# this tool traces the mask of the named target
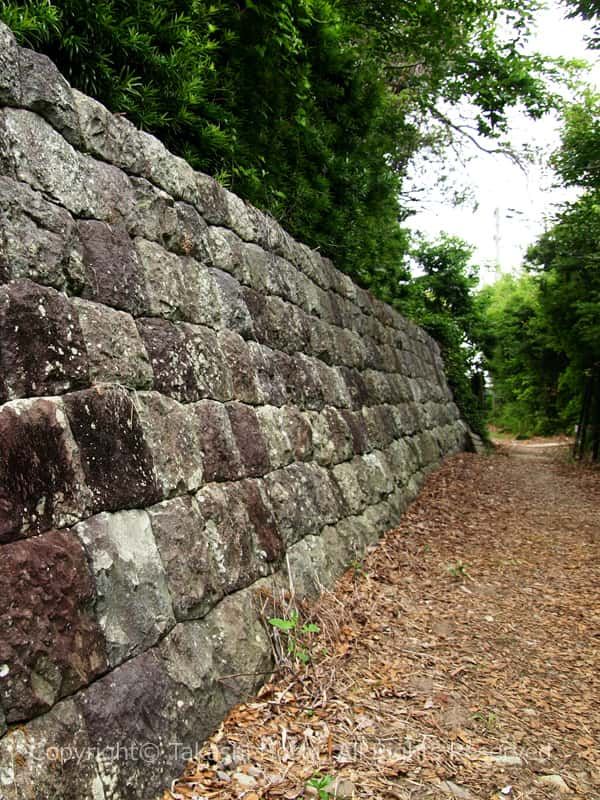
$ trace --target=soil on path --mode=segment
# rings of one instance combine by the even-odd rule
[[[430,477],[398,528],[387,533],[380,543],[338,583],[335,594],[326,594],[310,612],[323,631],[306,637],[315,657],[308,667],[285,673],[265,687],[255,702],[237,707],[173,788],[175,798],[326,798],[325,790],[340,797],[405,798],[529,799],[567,797],[600,800],[600,471],[568,463],[568,448],[535,443],[502,443],[492,456],[457,455]]]

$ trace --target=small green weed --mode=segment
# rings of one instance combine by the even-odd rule
[[[299,615],[297,611],[292,611],[287,618],[272,617],[268,619],[268,623],[287,637],[287,654],[305,664],[308,664],[311,658],[310,650],[300,641],[300,636],[308,636],[320,633],[320,627],[313,623],[308,623],[300,624]]]
[[[324,776],[319,773],[315,773],[312,778],[308,780],[306,786],[311,787],[317,790],[319,800],[329,800],[331,795],[327,788],[335,779],[331,776]]]
[[[466,565],[460,560],[459,560],[454,563],[449,564],[447,568],[449,573],[453,578],[457,580],[461,580],[469,576],[468,570]]]

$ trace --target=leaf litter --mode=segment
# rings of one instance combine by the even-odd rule
[[[566,447],[537,440],[533,445],[504,441],[490,456],[460,453],[430,475],[402,521],[341,578],[333,592],[327,591],[311,606],[283,597],[278,617],[297,609],[311,634],[300,644],[311,656],[307,663],[297,661],[272,629],[279,668],[253,701],[236,706],[163,799],[230,798],[286,800],[335,797],[466,800],[543,800],[560,797],[600,800],[600,603],[600,471],[568,462]]]

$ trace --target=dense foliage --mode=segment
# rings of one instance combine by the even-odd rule
[[[332,257],[343,270],[385,296],[394,296],[409,242],[397,223],[408,213],[399,203],[406,164],[419,147],[444,139],[459,127],[451,107],[471,103],[471,121],[464,130],[500,138],[506,130],[506,109],[520,103],[533,117],[542,114],[553,100],[544,80],[555,68],[537,56],[523,55],[522,48],[537,5],[535,0],[412,0],[160,0],[0,0],[0,17],[11,26],[20,42],[47,53],[74,84],[161,138],[171,150],[184,155],[196,167],[219,177],[239,194],[276,216],[292,233]]]
[[[495,420],[509,429],[524,433],[572,430],[579,419],[585,387],[600,366],[600,132],[599,118],[600,96],[588,92],[581,100],[566,109],[562,145],[553,160],[565,184],[580,186],[583,190],[579,199],[564,206],[549,229],[528,252],[527,274],[519,279],[505,279],[482,293],[481,300],[488,331],[486,345],[496,389]]]

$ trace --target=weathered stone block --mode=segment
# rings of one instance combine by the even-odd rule
[[[125,174],[111,165],[81,155],[56,131],[36,113],[20,109],[5,108],[0,113],[0,149],[5,170],[11,177],[29,184],[34,189],[41,191],[62,205],[75,215],[95,218],[109,222],[120,221],[130,216],[133,199],[131,187]]]
[[[19,62],[19,50],[11,30],[4,24],[0,21],[0,103],[10,105],[18,106],[21,102],[21,92]]]
[[[364,406],[370,404],[371,397],[365,382],[360,372],[356,370],[343,366],[339,366],[338,371],[342,376],[346,385],[351,401],[351,409],[359,410]]]
[[[393,441],[397,434],[393,407],[388,405],[379,405],[363,409],[362,414],[365,421],[370,448],[383,450]]]
[[[385,458],[384,454],[377,451],[361,455],[358,464],[358,479],[364,494],[367,499],[367,505],[376,504],[394,490],[394,480]]]
[[[94,578],[96,589],[95,611],[106,641],[108,658],[112,667],[148,649],[176,623],[163,565],[153,535],[148,514],[143,511],[122,511],[114,514],[102,513],[79,524],[73,529],[83,543]]]
[[[396,430],[399,436],[414,434],[418,428],[419,417],[416,405],[412,402],[403,402],[392,406],[392,413],[394,417]]]
[[[317,535],[323,526],[332,523],[341,516],[341,497],[336,486],[330,478],[328,472],[316,465],[300,464],[293,464],[288,467],[271,473],[264,479],[279,531],[287,547],[308,535]]]
[[[287,465],[295,458],[291,443],[286,432],[284,422],[284,409],[266,405],[257,409],[257,417],[267,448],[271,469],[277,469]]]
[[[79,450],[86,482],[92,493],[93,511],[108,510],[147,506],[162,499],[160,489],[155,480],[152,459],[134,403],[126,390],[120,387],[106,385],[68,395],[64,401],[70,425]]]
[[[83,148],[94,156],[134,174],[141,174],[145,163],[144,154],[139,141],[139,132],[132,123],[122,116],[113,115],[98,101],[73,89],[72,95],[78,119]]]
[[[156,392],[140,392],[133,397],[145,439],[153,461],[155,478],[164,497],[195,491],[202,485],[203,477],[202,458],[197,431],[197,420],[192,407],[183,405],[174,400]]]
[[[279,369],[279,363],[276,352],[265,346],[252,341],[247,343],[250,356],[250,364],[257,377],[264,402],[269,405],[281,406],[286,402],[288,393],[283,377]]]
[[[26,279],[21,279],[0,287],[0,399],[4,400],[22,397],[59,394],[86,384],[89,378],[87,356],[78,320],[66,297],[53,289],[39,286]]]
[[[119,800],[126,798],[151,798],[159,796],[165,787],[182,769],[202,734],[209,734],[202,726],[195,698],[185,686],[170,677],[159,654],[153,649],[121,665],[109,675],[96,682],[75,698],[76,707],[83,718],[90,752],[100,780],[93,794],[90,789],[78,798],[112,798]],[[200,733],[194,731],[195,724],[199,726]]]
[[[312,429],[312,438],[314,457],[315,461],[321,465],[328,466],[351,458],[353,454],[352,439],[351,431],[344,418],[337,410],[331,407],[327,407],[321,412],[307,412],[306,416]]]
[[[274,357],[276,361],[278,371],[285,385],[288,402],[302,409],[319,409],[323,407],[323,390],[318,372],[313,361],[300,354],[292,356],[282,353],[275,352]]]
[[[265,475],[271,468],[267,446],[260,426],[256,412],[252,407],[238,403],[228,403],[226,407],[234,437],[246,477],[259,477]]]
[[[340,409],[340,414],[350,429],[352,440],[352,448],[355,454],[360,454],[367,452],[369,448],[369,436],[364,416],[360,412],[347,409]]]
[[[137,321],[139,331],[150,358],[154,374],[154,388],[159,391],[181,402],[194,402],[207,397],[226,401],[232,398],[233,390],[230,373],[219,347],[215,331],[205,327],[183,323],[174,323],[164,320],[149,318],[144,318]]]
[[[216,401],[204,400],[193,405],[192,410],[194,415],[197,435],[202,455],[205,482],[220,481],[231,481],[238,480],[244,476],[244,468],[233,432],[229,415],[224,405]]]
[[[150,134],[140,130],[137,135],[137,143],[143,155],[144,163],[142,176],[169,193],[173,198],[185,201],[194,205],[198,200],[197,177],[189,163],[169,152],[162,142]]]
[[[333,467],[331,471],[332,476],[337,485],[342,498],[342,504],[345,515],[355,515],[360,514],[367,504],[368,499],[362,483],[359,480],[360,458],[357,457],[351,461],[339,464]]]
[[[60,401],[44,399],[15,401],[0,408],[0,526],[0,543],[42,532],[51,528],[72,524],[91,506],[91,495],[83,483],[83,472],[68,423]]]
[[[26,797],[32,800],[80,800],[84,798],[92,798],[100,800],[105,797],[93,752],[88,739],[83,718],[74,700],[67,699],[60,702],[47,713],[27,724],[13,728],[0,741],[0,770],[2,790],[8,799]]]
[[[72,301],[81,329],[89,367],[89,375],[92,383],[119,383],[132,388],[149,388],[153,381],[153,373],[148,356],[133,319],[128,313],[111,309],[103,305],[74,297]]]
[[[196,494],[196,499],[205,523],[203,535],[207,538],[209,549],[218,579],[218,587],[223,594],[228,594],[248,586],[260,577],[268,574],[267,558],[265,551],[256,546],[254,533],[245,504],[245,498],[237,483],[209,484]]]
[[[179,621],[203,617],[224,594],[209,547],[209,538],[206,531],[207,521],[194,497],[184,496],[165,501],[148,509],[153,533],[164,569],[176,619]]]
[[[312,459],[313,451],[312,428],[306,417],[295,406],[285,406],[283,409],[282,428],[291,446],[293,460],[298,461],[308,461]]]
[[[50,59],[46,56],[21,47],[19,51],[19,63],[21,82],[21,103],[22,107],[35,112],[44,118],[72,144],[76,147],[81,143],[81,135],[79,127],[79,120],[70,86]]]
[[[365,386],[368,398],[368,405],[391,404],[398,401],[394,396],[394,392],[386,373],[369,370],[365,370],[361,376]]]
[[[127,311],[136,316],[146,313],[148,302],[144,279],[135,248],[123,225],[111,225],[91,220],[79,222],[79,233],[82,245],[85,280],[82,294],[84,298],[98,302],[111,307]]]
[[[73,219],[65,209],[46,201],[40,193],[33,190],[26,184],[4,177],[0,177],[0,282],[21,278],[29,278],[39,283],[61,290],[67,288],[79,291],[83,283],[83,270],[76,235],[76,227]]]
[[[261,389],[256,369],[252,359],[248,345],[240,335],[231,331],[225,330],[219,332],[217,336],[219,346],[231,375],[233,400],[257,406],[262,404],[265,398]]]
[[[51,708],[59,698],[72,693],[98,676],[108,668],[104,639],[97,622],[90,609],[95,599],[95,591],[82,546],[73,534],[53,531],[32,539],[3,545],[0,563],[0,595],[2,599],[0,626],[3,632],[0,642],[0,663],[3,667],[0,682],[0,704],[9,723],[25,720]]]
[[[181,320],[197,324],[216,325],[219,319],[219,298],[214,280],[206,268],[190,258],[183,258],[169,252],[154,242],[139,238],[134,241],[141,267],[148,300],[147,311],[148,315],[173,320]]]
[[[242,288],[236,279],[227,273],[211,267],[208,271],[215,285],[215,294],[218,299],[219,319],[220,326],[226,329],[237,333],[245,338],[254,338],[254,328],[252,318],[245,302]]]
[[[313,364],[317,372],[323,391],[323,404],[335,407],[339,409],[344,408],[349,408],[351,404],[350,393],[342,375],[337,368],[328,365],[317,359],[313,359]]]
[[[330,555],[327,551],[323,538],[319,536],[308,536],[290,547],[287,553],[285,568],[285,572],[294,589],[296,596],[300,598],[313,597],[320,594],[324,588],[330,588],[336,576],[329,567]]]
[[[233,487],[234,491],[241,500],[244,506],[250,522],[250,532],[252,533],[256,552],[260,560],[272,564],[280,561],[284,554],[284,548],[275,517],[262,481],[249,479],[241,481]]]
[[[227,213],[226,190],[213,178],[202,173],[195,173],[196,193],[197,191],[196,199],[194,204],[205,220],[212,225],[224,227],[227,223]]]

